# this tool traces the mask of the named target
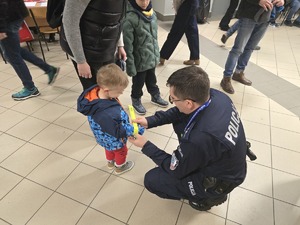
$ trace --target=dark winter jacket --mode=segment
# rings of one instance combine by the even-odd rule
[[[234,106],[229,97],[217,90],[211,89],[210,93],[211,97],[211,102],[208,107],[203,110],[197,115],[186,133],[183,132],[185,127],[188,123],[194,113],[187,115],[180,113],[176,106],[164,112],[159,110],[155,115],[146,118],[148,122],[148,128],[172,123],[175,131],[179,138],[180,144],[174,152],[174,156],[178,159],[178,163],[175,168],[171,166],[171,162],[172,156],[164,151],[159,149],[149,141],[143,147],[142,152],[152,159],[159,167],[172,176],[180,180],[188,187],[188,183],[192,182],[196,192],[203,192],[203,179],[206,177],[213,177],[223,181],[229,182],[237,186],[244,181],[246,174],[246,139],[242,123]]]
[[[255,16],[259,11],[259,10],[263,9],[259,4],[259,0],[241,0],[237,13],[237,17],[240,18],[246,18],[253,19],[254,21]],[[267,14],[268,12],[269,14],[271,13],[266,11],[265,13]],[[269,16],[267,19],[268,19],[266,22],[269,20]],[[263,22],[262,20],[261,22]]]
[[[149,11],[149,16],[147,16],[141,11],[132,7],[132,6],[128,1],[127,13],[124,21],[123,28],[123,33],[124,47],[127,55],[126,66],[126,71],[129,76],[135,76],[138,72],[142,72],[150,69],[155,68],[159,61],[159,48],[157,40],[157,19],[156,14],[153,10]]]
[[[0,31],[1,33],[5,33],[7,28],[7,22],[15,21],[16,20],[23,19],[27,16],[29,15],[28,11],[25,5],[23,0],[0,0]]]
[[[125,145],[127,141],[127,137],[133,135],[133,125],[129,121],[128,115],[123,109],[117,99],[100,99],[97,94],[99,89],[98,85],[95,85],[84,91],[78,98],[77,111],[87,116],[91,128],[98,143],[107,150],[116,150],[121,148]],[[144,128],[139,127],[139,132],[141,135],[144,131]]]

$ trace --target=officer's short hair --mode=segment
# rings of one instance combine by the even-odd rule
[[[210,90],[210,82],[207,74],[202,68],[195,66],[190,66],[178,70],[173,73],[167,80],[167,87],[174,87],[174,93],[178,98],[183,99],[191,99],[199,103],[204,103],[208,99]]]
[[[117,86],[125,88],[129,85],[128,75],[120,69],[120,67],[113,63],[112,63],[104,66],[103,66],[98,70],[97,75],[97,82],[98,86],[103,87],[117,87]]]

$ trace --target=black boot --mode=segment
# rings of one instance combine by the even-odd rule
[[[220,197],[214,198],[209,198],[204,200],[200,202],[195,202],[189,201],[189,205],[193,208],[200,211],[206,211],[211,209],[211,207],[220,205],[220,204],[224,203],[227,199],[227,195],[225,195]]]
[[[159,93],[152,96],[151,97],[151,101],[152,103],[161,107],[166,107],[168,106],[168,102],[161,98],[160,94]]]
[[[141,115],[145,115],[146,114],[146,110],[142,104],[141,102],[141,98],[131,98],[132,100],[132,105],[137,113],[137,114]]]

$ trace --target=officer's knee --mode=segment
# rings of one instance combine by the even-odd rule
[[[158,184],[157,178],[158,180],[159,176],[158,174],[157,174],[155,169],[153,169],[149,171],[145,174],[144,181],[144,185],[147,190],[153,193],[155,188],[155,184]]]

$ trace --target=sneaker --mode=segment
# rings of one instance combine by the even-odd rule
[[[253,49],[256,50],[260,50],[262,48],[259,46],[257,46]]]
[[[225,34],[223,34],[221,38],[221,41],[224,45],[229,37]]]
[[[25,87],[22,90],[14,94],[12,94],[12,98],[17,101],[21,100],[25,100],[29,98],[35,97],[40,95],[40,93],[36,87],[35,87],[31,90],[30,90]]]
[[[153,95],[151,98],[151,103],[152,103],[158,106],[163,107],[164,107],[164,108],[168,106],[169,103],[163,99],[161,98],[160,94],[155,94],[157,95]]]
[[[115,168],[114,164],[114,160],[110,160],[112,161],[108,161],[107,164],[108,169],[112,170],[113,169]]]
[[[115,166],[115,174],[119,175],[124,173],[130,170],[134,167],[134,162],[132,161],[128,161],[120,167]]]
[[[146,109],[144,107],[141,102],[141,98],[137,98],[139,99],[132,98],[132,105],[135,110],[137,113],[137,114],[141,115],[145,115],[146,113]]]
[[[229,28],[231,28],[227,25],[228,26],[219,26],[219,28],[223,31],[228,31]]]
[[[269,26],[276,28],[280,26],[281,25],[275,22],[271,22],[270,21]]]
[[[189,205],[193,208],[200,211],[206,211],[211,209],[211,207],[220,205],[220,204],[224,203],[227,199],[227,195],[216,198],[209,198],[204,200],[200,202],[195,202],[189,201]]]
[[[287,27],[288,26],[292,27],[293,26],[293,22],[292,24],[291,20],[288,20],[284,21],[284,23]]]
[[[48,84],[51,85],[54,83],[59,73],[60,69],[59,67],[55,67],[51,66],[51,71],[48,73],[47,74],[49,79],[48,80]]]

